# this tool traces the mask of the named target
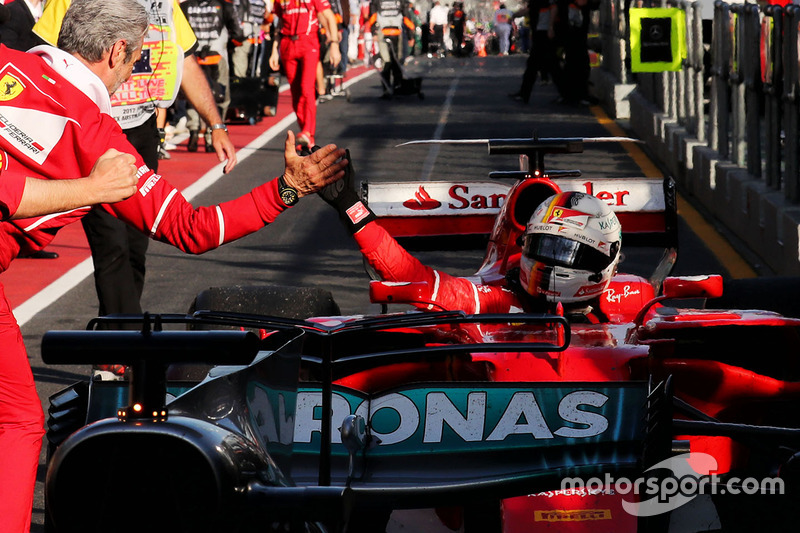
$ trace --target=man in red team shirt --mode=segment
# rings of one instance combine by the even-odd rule
[[[148,21],[146,10],[134,0],[83,0],[72,5],[65,15],[58,47],[41,46],[24,53],[0,47],[0,125],[0,152],[4,158],[0,187],[0,272],[4,271],[16,256],[46,247],[60,228],[83,217],[94,204],[155,239],[166,242],[188,253],[201,253],[256,231],[306,195],[343,176],[345,152],[330,144],[307,157],[298,157],[292,132],[286,137],[284,173],[240,197],[215,206],[194,208],[173,185],[148,168],[111,115],[110,94],[129,78],[140,53]],[[44,417],[19,327],[0,286],[0,518],[2,532],[29,531],[35,478],[40,451]],[[79,21],[90,15],[95,22],[89,27]]]
[[[336,45],[330,47],[330,55],[332,66],[337,67],[341,59],[338,43],[340,39],[336,19],[328,0],[278,0],[274,6],[274,12],[279,20],[280,39],[274,41],[269,63],[271,70],[278,71],[282,62],[291,89],[292,103],[301,132],[297,139],[299,145],[306,148],[313,146],[316,129],[316,85],[317,66],[320,60],[319,25],[323,27],[328,42]]]

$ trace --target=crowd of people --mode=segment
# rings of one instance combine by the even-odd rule
[[[390,97],[395,80],[401,76],[397,67],[410,57],[529,54],[527,69],[515,98],[527,102],[537,76],[544,83],[555,81],[564,102],[588,101],[588,62],[586,47],[589,11],[598,0],[530,0],[516,11],[495,0],[489,12],[485,6],[473,13],[467,12],[464,1],[430,1],[422,12],[412,0],[177,0],[182,17],[197,39],[194,55],[211,91],[220,121],[208,123],[182,90],[176,89],[169,104],[156,106],[154,118],[160,136],[157,157],[164,160],[185,138],[188,151],[218,152],[214,144],[214,131],[236,119],[231,105],[232,91],[252,89],[253,85],[237,85],[238,80],[284,74],[291,87],[292,103],[301,130],[297,140],[300,148],[313,146],[316,126],[316,102],[332,91],[329,75],[343,75],[350,65],[381,60],[385,97]],[[13,49],[26,50],[42,41],[32,28],[42,14],[45,0],[23,0],[7,4],[13,16],[0,26],[0,42]],[[270,113],[267,105],[254,116],[248,117],[251,123]],[[296,3],[300,11],[285,8]],[[177,35],[188,33],[178,28]]]
[[[575,102],[587,99],[588,58],[586,52],[588,13],[599,0],[532,0],[515,11],[495,0],[491,12],[467,13],[464,2],[431,0],[423,13],[411,0],[177,0],[182,17],[197,39],[193,53],[211,91],[220,120],[209,124],[179,88],[153,110],[160,136],[157,157],[168,160],[177,143],[172,140],[188,138],[187,150],[197,152],[203,139],[205,151],[216,152],[213,135],[234,117],[228,115],[236,79],[264,78],[270,74],[284,74],[292,87],[292,104],[300,125],[299,146],[309,147],[314,145],[316,101],[331,91],[328,74],[343,75],[349,65],[381,58],[387,97],[401,63],[413,55],[441,56],[530,54],[520,90],[511,95],[526,103],[537,75],[541,82],[557,81],[563,101]],[[8,1],[10,19],[0,24],[0,42],[13,49],[26,50],[42,42],[41,35],[32,28],[42,15],[45,0]],[[297,2],[303,17],[285,7]],[[269,112],[264,105],[264,113],[250,119],[256,121]],[[70,0],[60,0],[62,13]],[[141,114],[125,115],[139,121]],[[176,35],[188,33],[178,28]],[[391,59],[387,46],[395,53]]]

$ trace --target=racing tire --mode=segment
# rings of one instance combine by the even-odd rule
[[[720,298],[710,299],[706,301],[706,308],[715,309],[752,309],[776,312],[788,317],[800,318],[800,277],[763,277],[759,278],[733,279],[724,280],[723,294]]]
[[[212,287],[199,293],[190,306],[189,313],[201,310],[208,310],[248,314],[255,314],[296,319],[304,319],[316,316],[330,316],[340,314],[340,310],[329,291],[314,287],[292,287],[269,285],[260,286],[236,286]]]
[[[302,320],[316,316],[335,316],[340,314],[340,310],[329,291],[313,287],[293,287],[269,285],[259,286],[234,286],[212,287],[200,292],[190,305],[189,314],[202,310],[247,314],[253,314]],[[186,363],[171,365],[167,373],[168,380],[201,381],[207,374],[212,365]],[[225,326],[215,325],[205,327],[200,326],[195,329],[225,329]],[[228,329],[240,329],[232,326]]]

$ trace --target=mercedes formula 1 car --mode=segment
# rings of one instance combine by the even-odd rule
[[[429,508],[440,530],[496,532],[575,531],[607,532],[729,530],[791,524],[800,444],[800,346],[799,319],[750,306],[756,300],[768,309],[786,301],[786,294],[765,298],[756,283],[747,290],[718,276],[670,277],[677,253],[676,192],[671,178],[584,179],[578,171],[546,171],[543,155],[583,151],[583,139],[488,140],[489,153],[523,154],[523,170],[495,173],[482,182],[366,184],[363,193],[382,224],[395,237],[489,236],[485,260],[474,276],[484,284],[500,283],[520,258],[519,238],[535,206],[557,191],[585,191],[611,204],[621,221],[626,253],[650,247],[660,250],[650,274],[617,273],[598,302],[607,320],[595,324],[575,321],[556,305],[551,313],[467,314],[457,309],[390,312],[372,316],[341,316],[328,292],[274,287],[209,289],[198,295],[189,314],[96,318],[85,331],[50,331],[43,337],[42,358],[49,364],[122,364],[130,369],[123,381],[86,380],[52,396],[49,412],[49,460],[46,489],[48,527],[55,531],[385,531],[391,514]],[[369,284],[371,301],[389,305],[424,303],[421,284],[373,281]],[[138,331],[104,329],[110,322],[138,323]],[[286,301],[303,304],[287,312]]]

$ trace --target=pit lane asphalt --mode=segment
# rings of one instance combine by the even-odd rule
[[[485,146],[419,146],[395,148],[396,144],[415,139],[491,138],[564,136],[573,137],[609,136],[609,132],[589,107],[556,104],[557,93],[553,85],[537,85],[528,106],[507,97],[518,89],[526,58],[520,56],[509,57],[422,59],[406,66],[407,74],[423,76],[424,100],[411,95],[382,101],[379,78],[373,74],[350,86],[351,102],[340,96],[318,106],[318,145],[330,142],[350,149],[359,181],[482,179],[492,170],[518,170],[517,156],[488,156]],[[197,292],[212,286],[266,284],[325,287],[330,290],[344,314],[379,312],[378,306],[368,302],[367,279],[358,250],[338,221],[337,215],[317,197],[307,197],[260,232],[200,256],[189,256],[161,243],[151,243],[147,263],[148,270],[142,305],[150,313],[185,313]],[[88,375],[89,367],[46,366],[40,361],[41,336],[50,329],[82,329],[98,310],[95,292],[90,276],[27,321],[22,328],[40,396],[46,413],[49,395]],[[191,200],[196,205],[210,205],[236,197],[282,172],[285,133],[280,133],[241,162],[234,170]],[[617,143],[590,147],[583,153],[547,157],[548,168],[581,169],[586,177],[644,176],[643,170],[627,150]],[[674,274],[728,273],[687,224],[680,222],[681,250]],[[472,274],[481,263],[481,251],[417,252],[422,261],[455,274]],[[43,448],[34,503],[32,532],[43,532],[45,457]],[[98,469],[118,468],[122,465],[97,465]]]

